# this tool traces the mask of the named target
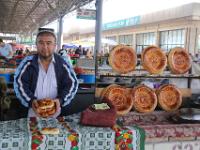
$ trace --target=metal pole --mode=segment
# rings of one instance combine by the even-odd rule
[[[102,51],[101,50],[101,40],[102,24],[102,12],[103,0],[96,0],[96,18],[95,33],[95,47],[94,51],[95,65],[95,95],[96,93],[97,82],[98,74],[98,52]],[[96,100],[96,97],[95,98]]]
[[[58,20],[58,28],[57,41],[57,50],[61,49],[62,48],[63,38],[63,17],[65,16],[60,16]]]

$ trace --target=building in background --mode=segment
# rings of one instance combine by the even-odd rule
[[[131,46],[136,49],[137,53],[140,53],[143,48],[150,45],[156,45],[160,47],[167,52],[172,48],[178,46],[186,48],[192,55],[194,55],[200,52],[200,3],[192,3],[173,8],[155,12],[140,16],[134,16],[134,17],[107,23],[103,25],[103,30],[102,37],[113,40],[121,44],[126,44]],[[91,29],[86,29],[79,31],[74,32],[67,36],[64,35],[64,41],[65,43],[73,41],[75,39],[77,40],[91,38],[95,36],[94,28],[89,28]]]

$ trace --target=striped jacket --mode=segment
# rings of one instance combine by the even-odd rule
[[[32,105],[32,100],[37,99],[34,95],[37,83],[38,76],[39,72],[38,57],[38,55],[31,55],[33,56],[29,56],[25,57],[18,67],[15,72],[14,79],[14,89],[17,97],[20,101],[25,107],[28,107]],[[55,62],[54,64],[56,76],[58,92],[57,98],[59,99],[61,104],[63,107],[69,104],[74,97],[77,91],[78,87],[78,83],[75,72],[74,72],[72,67],[69,63],[69,62],[65,60],[60,56],[56,54],[54,54]]]

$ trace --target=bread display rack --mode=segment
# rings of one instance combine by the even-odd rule
[[[95,78],[96,76],[95,85],[95,96],[97,101],[100,95],[101,89],[111,84],[115,84],[122,85],[126,87],[134,87],[137,79],[138,80],[142,81],[145,79],[150,79],[156,82],[157,79],[161,80],[162,79],[187,79],[187,88],[180,91],[184,93],[183,96],[186,97],[188,98],[186,99],[192,99],[191,84],[192,79],[200,79],[200,75],[198,74],[193,74],[192,71],[192,67],[189,69],[187,73],[181,74],[174,74],[169,71],[169,67],[167,64],[167,66],[162,73],[156,74],[151,74],[144,69],[144,67],[142,67],[142,63],[138,57],[137,59],[137,63],[134,71],[124,74],[118,74],[120,73],[114,71],[111,67],[107,71],[103,71],[103,72],[99,69],[100,65],[98,64],[99,62],[100,61],[96,59],[95,72]],[[107,62],[107,67],[105,64],[106,60],[108,62],[109,59],[111,58],[103,56],[104,57],[98,57],[98,59],[104,59],[104,63],[102,64],[108,68],[109,68],[109,64]],[[191,63],[193,63],[192,60]]]

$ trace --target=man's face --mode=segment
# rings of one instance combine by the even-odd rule
[[[37,49],[37,51],[40,57],[44,58],[42,59],[47,59],[52,57],[52,53],[53,54],[56,47],[55,39],[52,35],[47,33],[48,34],[43,34],[38,36],[37,39],[36,43]]]

